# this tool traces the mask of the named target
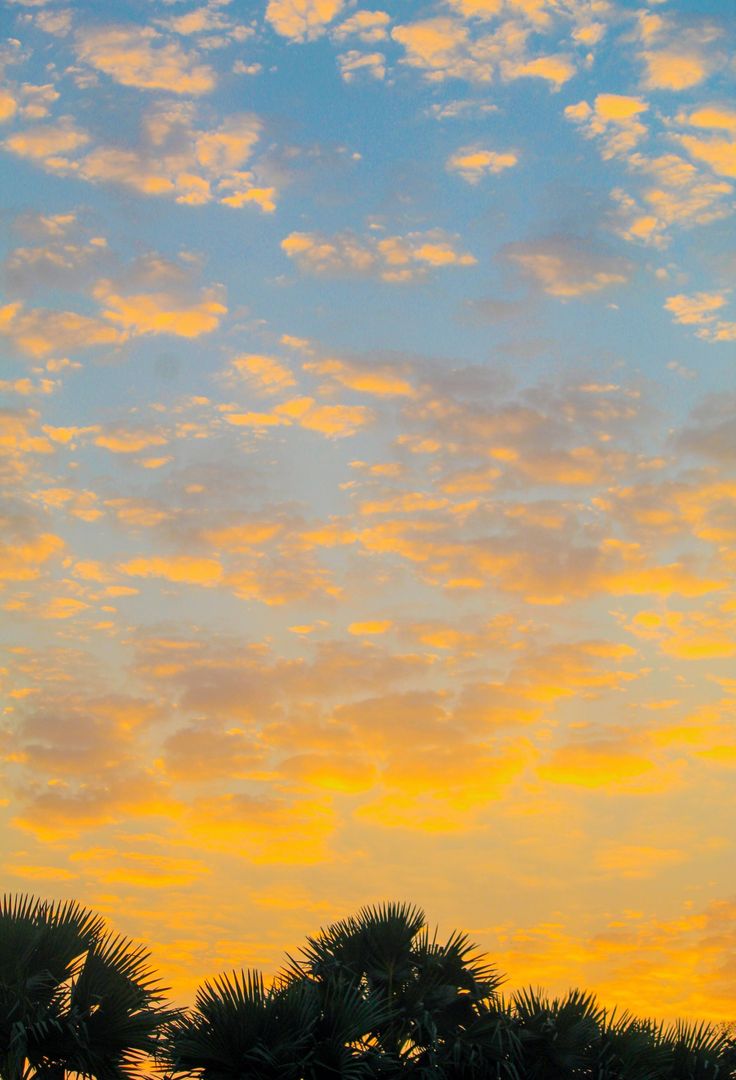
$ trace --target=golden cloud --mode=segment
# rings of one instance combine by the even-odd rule
[[[280,35],[298,42],[313,40],[321,36],[343,7],[343,0],[269,0],[266,10],[266,18]]]
[[[215,73],[211,67],[198,63],[196,54],[188,53],[177,44],[169,41],[151,27],[125,26],[120,25],[80,31],[77,36],[76,49],[79,60],[104,73],[120,84],[142,89],[161,90],[176,94],[197,96],[208,93],[215,88]]]
[[[131,293],[121,296],[114,282],[103,280],[98,282],[93,291],[94,298],[103,306],[102,316],[110,322],[120,327],[125,335],[166,334],[193,339],[218,328],[222,316],[226,314],[228,309],[222,301],[222,290],[218,288],[205,289],[198,300],[193,301],[169,291],[149,293]]]
[[[26,309],[20,301],[0,308],[0,333],[9,338],[17,350],[37,360],[53,353],[62,353],[82,348],[90,348],[103,345],[115,345],[123,342],[126,337],[124,333],[99,319],[69,311],[56,311],[42,308]]]
[[[381,365],[377,364],[367,365],[335,358],[327,358],[322,360],[310,361],[303,364],[304,370],[317,375],[329,377],[346,388],[379,397],[412,397],[415,391],[410,381],[402,375],[395,365]]]
[[[223,576],[223,568],[219,561],[211,558],[180,555],[182,556],[156,556],[136,558],[120,564],[117,569],[126,576],[160,578],[172,582],[198,585],[209,587],[219,583]]]
[[[655,50],[646,50],[640,55],[645,65],[644,86],[652,90],[663,89],[677,91],[690,88],[697,85],[705,79],[710,71],[710,65],[699,50],[684,50],[673,46]]]
[[[385,282],[402,283],[423,278],[430,268],[453,266],[467,267],[475,265],[477,261],[472,254],[456,250],[455,240],[438,229],[423,233],[410,233],[404,236],[372,236],[361,238],[349,232],[337,234],[330,238],[313,233],[295,232],[288,235],[281,243],[282,250],[305,272],[328,277],[354,276],[377,277]]]
[[[463,180],[471,184],[476,184],[487,175],[496,175],[518,164],[518,157],[515,151],[498,152],[479,146],[469,146],[458,150],[448,158],[446,165],[448,171],[457,172]]]
[[[9,581],[28,581],[38,578],[45,563],[62,552],[65,545],[61,537],[51,533],[42,533],[35,536],[14,541],[8,537],[0,542],[0,580]]]

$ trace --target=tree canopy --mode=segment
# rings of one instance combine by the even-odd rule
[[[144,948],[106,929],[104,919],[73,902],[51,903],[23,895],[0,902],[0,1074],[3,1080],[62,1080],[66,1072],[102,1080],[123,1080],[154,1071],[168,1080],[195,1077],[205,1080],[608,1080],[733,1080],[736,1076],[736,1047],[729,1031],[693,1021],[668,1025],[605,1009],[592,994],[575,989],[555,999],[532,987],[503,996],[503,977],[461,931],[443,940],[429,931],[423,910],[409,904],[389,903],[367,908],[312,935],[268,987],[259,971],[226,972],[203,982],[190,1009],[171,1010]]]

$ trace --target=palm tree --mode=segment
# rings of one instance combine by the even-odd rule
[[[149,952],[107,929],[103,918],[72,901],[51,903],[29,896],[3,896],[0,902],[0,1075],[3,1080],[62,1080],[67,1071],[102,1080],[129,1080],[155,1050],[161,1025],[175,1014],[164,1005],[163,992],[149,965]]]
[[[309,981],[279,981],[267,989],[259,972],[233,972],[204,983],[197,993],[195,1008],[169,1023],[159,1059],[171,1077],[195,1074],[203,1080],[362,1080],[375,1076],[376,1055],[368,1033],[382,1017],[353,991],[323,994]]]
[[[715,1080],[732,1074],[728,1060],[729,1041],[726,1033],[706,1023],[689,1023],[680,1021],[664,1032],[664,1039],[669,1051],[669,1070],[668,1077],[672,1080]]]
[[[610,1014],[604,1009],[600,1026],[600,1038],[594,1049],[592,1075],[598,1080],[672,1080],[670,1065],[670,1048],[662,1036],[662,1027],[651,1021],[639,1019],[627,1012],[617,1015],[615,1008]]]
[[[357,915],[331,925],[309,939],[299,958],[292,958],[284,977],[289,983],[309,982],[324,994],[353,994],[383,1016],[372,1031],[385,1066],[392,1061],[419,1075],[441,1076],[442,1062],[461,1058],[474,1043],[470,1033],[475,1032],[477,1049],[483,1041],[489,1054],[498,1043],[500,1016],[495,1010],[496,994],[501,979],[492,966],[485,963],[465,934],[453,933],[444,944],[430,936],[423,911],[411,905],[390,903],[362,908]]]
[[[512,1011],[517,1027],[521,1048],[520,1071],[525,1080],[573,1080],[584,1075],[596,1055],[605,1014],[592,995],[572,990],[564,998],[551,1000],[539,991],[528,989],[517,992],[512,999]]]
[[[728,1034],[705,1024],[678,1023],[668,1027],[652,1021],[638,1019],[625,1013],[619,1017],[599,1007],[594,996],[574,989],[564,997],[551,1000],[537,991],[523,990],[512,997],[512,1015],[517,1027],[521,1052],[517,1067],[523,1080],[724,1080],[733,1075],[727,1058]]]

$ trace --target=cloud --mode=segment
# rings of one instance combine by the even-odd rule
[[[60,555],[65,545],[61,537],[51,533],[36,533],[25,538],[17,535],[14,521],[4,518],[4,538],[0,543],[0,581],[29,581],[37,579],[41,574],[43,566],[50,560]]]
[[[543,79],[550,82],[557,90],[576,74],[576,67],[571,57],[564,54],[537,57],[533,59],[507,63],[501,67],[506,80],[527,77]]]
[[[505,82],[521,78],[541,78],[557,89],[575,74],[576,68],[570,56],[563,54],[530,55],[527,49],[530,28],[513,19],[504,20],[492,33],[477,29],[472,22],[440,15],[436,17],[396,26],[391,33],[392,38],[404,47],[406,54],[404,63],[422,71],[427,80],[434,82],[457,78],[479,83],[490,83],[496,76]]]
[[[727,303],[727,297],[723,294],[710,294],[701,292],[690,296],[680,294],[667,298],[664,307],[673,314],[676,322],[687,325],[694,324],[699,325],[711,321],[716,318],[715,313]]]
[[[382,53],[363,53],[357,50],[349,50],[348,52],[338,55],[338,62],[343,80],[348,83],[352,82],[357,76],[364,75],[380,81],[384,79],[386,74],[386,59]]]
[[[335,819],[332,807],[323,799],[290,800],[285,798],[230,793],[202,797],[193,803],[186,831],[201,843],[206,842],[208,849],[230,853],[236,849],[244,858],[257,864],[310,865],[324,862],[328,855],[327,844],[335,829]]]
[[[357,531],[359,543],[369,553],[386,555],[390,553],[405,560],[423,582],[449,590],[472,590],[493,589],[523,596],[528,603],[557,605],[599,593],[613,595],[679,595],[697,597],[726,588],[727,575],[700,572],[696,560],[686,559],[660,562],[636,541],[623,542],[612,538],[595,541],[583,532],[573,541],[573,520],[561,515],[559,503],[545,513],[509,513],[503,528],[476,530],[470,537],[459,535],[456,516],[445,500],[423,499],[420,503],[404,502],[402,498],[368,507],[387,515]]]
[[[494,175],[513,167],[518,163],[518,156],[514,151],[497,152],[478,146],[470,146],[458,150],[448,158],[446,165],[448,171],[457,172],[463,180],[471,184],[475,184],[488,175]]]
[[[79,60],[104,73],[122,85],[151,90],[162,90],[179,95],[199,96],[210,92],[216,85],[215,73],[211,67],[200,63],[196,54],[187,52],[175,43],[168,41],[153,28],[119,25],[78,31],[76,42],[76,52]]]
[[[356,636],[375,635],[380,635],[386,633],[392,628],[393,624],[392,620],[369,620],[352,622],[348,627],[348,632]]]
[[[644,87],[651,90],[669,90],[676,91],[688,89],[699,84],[709,75],[711,65],[703,53],[698,49],[679,48],[674,46],[655,50],[645,50],[640,55],[645,65]]]
[[[231,361],[223,377],[230,382],[234,381],[245,380],[259,392],[268,395],[277,393],[296,385],[296,381],[288,367],[276,358],[267,355],[257,354],[246,354],[235,358]]]
[[[167,772],[173,779],[198,782],[237,778],[251,778],[263,767],[265,754],[258,740],[242,729],[226,727],[216,721],[199,720],[185,727],[180,727],[165,740],[163,747],[163,760]]]
[[[601,502],[601,507],[652,543],[661,542],[666,537],[690,533],[701,540],[716,544],[728,543],[736,537],[733,500],[733,484],[727,477],[720,482],[710,470],[692,470],[687,477],[676,481],[664,481],[627,485],[623,488],[610,488],[608,499]],[[679,449],[684,449],[683,438],[687,428],[678,433]],[[717,423],[717,415],[711,415],[710,420]]]
[[[95,444],[109,450],[114,453],[136,453],[154,446],[165,445],[168,441],[166,437],[158,432],[142,428],[133,428],[116,425],[107,428],[94,439]]]
[[[642,195],[643,205],[618,187],[612,190],[612,197],[618,205],[618,214],[621,223],[617,230],[628,240],[664,246],[669,240],[666,231],[674,227],[687,228],[707,224],[732,214],[729,198],[733,193],[733,186],[727,182],[714,180],[680,156],[669,153],[652,158],[636,153],[629,157],[629,167],[644,176],[650,185],[644,189]]]
[[[199,585],[207,587],[220,583],[224,572],[221,565],[216,559],[182,555],[180,556],[157,556],[136,558],[120,564],[118,568],[120,572],[128,576],[161,578],[170,582]]]
[[[266,10],[266,18],[277,33],[295,42],[301,42],[313,40],[323,35],[327,27],[342,10],[344,0],[269,0]]]
[[[716,174],[732,178],[736,178],[736,140],[724,138],[705,138],[693,135],[682,134],[677,137],[679,142],[690,155],[697,160],[705,162]]]
[[[157,20],[157,24],[181,36],[188,36],[198,34],[208,34],[221,30],[234,40],[238,41],[245,40],[252,32],[249,28],[236,26],[230,20],[223,9],[223,5],[216,0],[210,0],[210,2],[179,15],[174,15],[164,19]],[[203,44],[207,45],[207,38]]]
[[[230,408],[223,414],[228,423],[237,427],[260,429],[295,426],[320,433],[331,438],[338,438],[350,436],[373,421],[374,415],[370,409],[364,406],[340,404],[320,404],[312,397],[306,396],[286,400],[275,406],[271,412],[238,412]]]
[[[613,876],[636,879],[654,878],[664,869],[687,862],[688,856],[682,849],[656,847],[651,845],[635,844],[608,844],[598,855],[596,861],[599,868]]]
[[[305,232],[292,232],[281,243],[282,250],[295,261],[302,271],[320,276],[337,277],[376,277],[386,282],[401,283],[422,279],[431,269],[455,266],[465,267],[475,265],[477,261],[472,254],[456,250],[455,239],[438,229],[425,232],[408,233],[404,236],[370,236],[362,238],[351,232],[338,233],[331,237]]]
[[[29,408],[24,409],[0,408],[0,477],[7,486],[8,497],[13,489],[12,485],[21,484],[32,472],[35,455],[49,456],[54,453],[54,445],[39,429],[40,414],[38,410]]]
[[[100,274],[110,259],[106,238],[102,236],[74,236],[66,235],[43,244],[31,246],[18,246],[10,251],[4,261],[4,277],[8,290],[15,295],[28,294],[43,287],[70,288],[73,282],[83,283],[91,277]]]
[[[646,89],[677,91],[689,89],[703,82],[718,65],[722,57],[717,45],[722,33],[720,27],[713,21],[700,17],[693,25],[680,25],[672,14],[642,13],[639,17],[638,33],[644,47],[638,55],[644,66],[643,83]]]
[[[4,140],[3,146],[18,156],[42,164],[51,171],[65,171],[74,167],[67,155],[73,155],[89,143],[90,137],[87,133],[77,128],[72,118],[62,116],[53,124],[35,126],[25,131],[16,132]]]
[[[556,298],[565,299],[581,297],[627,283],[633,272],[633,265],[625,258],[596,251],[574,237],[562,235],[557,235],[534,241],[509,243],[502,250],[502,258],[514,264],[544,292]]]
[[[359,10],[330,31],[333,40],[341,42],[350,37],[357,37],[362,41],[368,44],[373,44],[388,39],[388,30],[391,20],[389,13],[379,10]]]
[[[123,767],[133,763],[137,750],[137,735],[162,716],[159,706],[147,699],[125,694],[72,694],[67,691],[51,700],[33,701],[30,709],[26,710],[16,728],[16,749],[25,767],[33,774],[66,781],[83,781],[93,773],[99,781],[113,777]]]
[[[176,805],[161,784],[147,773],[130,767],[121,770],[107,782],[98,780],[82,781],[75,784],[56,784],[44,790],[28,791],[17,807],[18,814],[13,818],[13,824],[30,833],[42,842],[56,842],[77,837],[89,830],[112,824],[121,824],[133,819],[147,820],[153,815],[172,815],[176,810]]]
[[[312,374],[327,378],[348,389],[380,398],[403,397],[412,397],[416,392],[410,380],[397,364],[370,364],[330,357],[319,360],[304,362],[303,369]]]
[[[4,89],[0,94],[0,122],[5,122],[11,119],[17,111],[17,103],[15,97]]]
[[[59,311],[40,308],[26,310],[21,302],[15,302],[0,309],[0,334],[8,337],[18,351],[37,360],[53,353],[62,353],[105,345],[116,345],[124,342],[126,334],[100,319],[68,311]]]
[[[579,126],[587,138],[597,138],[601,141],[603,159],[607,160],[617,156],[626,156],[647,133],[647,128],[638,118],[649,109],[649,104],[639,97],[607,93],[596,95],[593,107],[583,100],[574,105],[567,106],[564,112],[565,117]]]
[[[656,641],[663,654],[680,660],[697,661],[717,659],[727,659],[736,655],[736,617],[727,601],[725,604],[710,604],[705,610],[688,612],[644,610],[636,613],[627,624],[627,629],[639,638]]]
[[[195,108],[189,101],[154,105],[144,113],[139,141],[133,147],[100,142],[90,148],[91,137],[66,116],[53,126],[36,127],[9,137],[3,145],[14,154],[28,158],[49,171],[72,175],[87,182],[121,184],[143,195],[169,197],[181,204],[196,206],[215,201],[236,209],[252,203],[268,214],[275,209],[276,189],[272,184],[260,184],[253,171],[243,167],[249,162],[262,131],[262,122],[251,113],[232,114],[215,127],[198,126]]]
[[[689,111],[683,110],[678,114],[677,119],[679,123],[700,128],[723,130],[736,134],[736,110],[727,104],[712,103],[697,106]]]
[[[46,507],[61,508],[67,513],[80,520],[90,522],[97,521],[105,512],[99,507],[97,495],[93,491],[64,487],[50,487],[34,491],[31,497]]]
[[[222,290],[218,288],[205,289],[198,300],[190,301],[169,291],[120,294],[115,283],[106,279],[97,283],[93,290],[94,297],[102,306],[102,317],[119,327],[125,335],[166,334],[187,338],[195,338],[218,329],[221,317],[229,310],[222,302]]]
[[[709,343],[729,342],[736,340],[736,321],[719,319],[718,314],[728,301],[728,293],[707,293],[701,292],[692,295],[678,294],[667,298],[664,307],[673,314],[675,321],[680,324],[697,326],[696,335]]]
[[[540,765],[539,772],[542,777],[555,783],[594,789],[616,788],[639,780],[654,770],[654,763],[650,758],[633,748],[613,740],[599,739],[589,741],[579,740],[554,750],[545,764]]]

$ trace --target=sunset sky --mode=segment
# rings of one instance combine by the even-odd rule
[[[241,964],[273,974],[305,935],[367,903],[390,899],[417,902],[442,931],[465,929],[510,977],[507,986],[584,987],[645,1015],[736,1019],[736,476],[736,230],[736,19],[732,0],[403,0],[364,9],[354,0],[51,2],[8,0],[0,104],[3,195],[0,599],[3,615],[0,859],[4,889],[79,899],[150,945],[163,978],[186,1003],[201,979]]]

